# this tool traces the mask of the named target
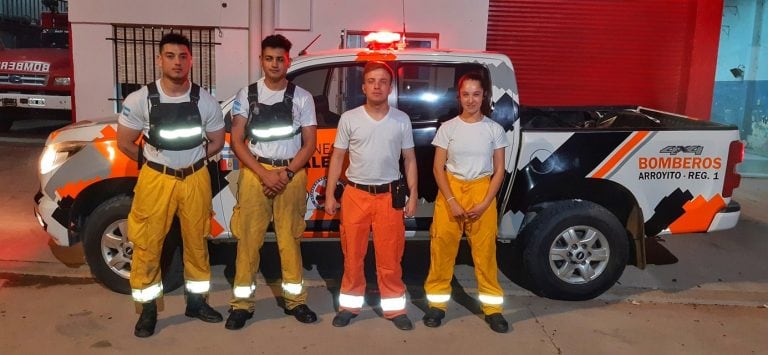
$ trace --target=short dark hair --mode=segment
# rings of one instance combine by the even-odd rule
[[[383,69],[389,74],[391,83],[394,79],[394,73],[392,69],[384,62],[380,61],[370,61],[366,63],[366,64],[363,70],[363,79],[370,72],[379,69]]]
[[[274,35],[270,35],[264,38],[261,43],[262,53],[265,48],[281,48],[285,50],[288,55],[292,47],[292,44],[287,38],[280,34],[276,34]]]
[[[486,75],[482,72],[478,71],[473,71],[467,73],[460,77],[457,84],[457,99],[461,100],[460,99],[460,94],[463,83],[467,80],[471,80],[479,82],[483,91],[483,97],[480,112],[487,117],[491,117],[492,111],[490,102],[491,90],[491,85],[490,81]],[[460,102],[459,104],[459,112],[463,111]]]
[[[179,33],[170,33],[164,34],[159,43],[159,49],[162,53],[163,46],[166,44],[175,44],[182,45],[186,46],[189,52],[191,53],[191,45],[189,39],[185,36]]]

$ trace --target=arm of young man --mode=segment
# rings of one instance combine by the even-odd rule
[[[302,146],[290,163],[287,167],[290,171],[296,172],[304,168],[310,158],[315,153],[317,138],[317,130],[316,126],[305,126],[301,128],[302,142]]]
[[[467,217],[474,219],[479,218],[488,208],[498,192],[503,181],[504,175],[505,152],[505,148],[498,148],[493,151],[493,173],[488,190],[485,197],[482,202],[470,208],[467,212]]]
[[[225,129],[223,128],[221,129],[210,132],[206,132],[206,136],[208,140],[206,155],[206,159],[220,152],[223,147],[225,138]]]
[[[331,216],[335,215],[340,206],[335,197],[335,190],[340,177],[342,168],[347,150],[342,148],[334,147],[332,152],[328,170],[328,175],[326,183],[324,208],[326,213]]]
[[[433,174],[440,193],[444,196],[451,211],[451,215],[455,218],[467,218],[466,212],[456,199],[455,196],[451,190],[446,176],[445,165],[447,161],[447,150],[441,147],[436,147],[433,168]]]
[[[408,187],[409,187],[409,198],[404,209],[404,213],[406,217],[413,217],[415,213],[418,199],[418,179],[417,166],[414,148],[402,149],[402,153],[404,160],[404,165]]]
[[[231,146],[235,154],[241,163],[256,174],[260,179],[265,188],[272,194],[276,194],[283,191],[288,182],[287,176],[279,174],[282,169],[274,169],[270,170],[263,167],[251,153],[245,141],[245,126],[248,119],[241,115],[234,115],[232,120],[231,137]]]
[[[136,142],[140,135],[142,131],[140,130],[132,129],[122,125],[123,124],[118,124],[117,135],[117,144],[119,149],[127,156],[135,161],[138,161],[138,156],[139,148]]]

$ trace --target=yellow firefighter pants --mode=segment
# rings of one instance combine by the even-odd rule
[[[265,197],[260,178],[250,169],[245,168],[240,170],[238,197],[238,202],[234,209],[231,225],[234,234],[238,241],[233,296],[230,303],[233,309],[245,309],[253,312],[255,304],[254,292],[255,288],[255,276],[258,271],[260,260],[260,252],[269,222],[273,220],[281,263],[282,281],[282,291],[286,309],[292,309],[306,302],[306,291],[303,286],[302,263],[300,244],[301,238],[306,226],[305,218],[307,199],[306,183],[307,177],[304,169],[298,171],[283,192],[272,198]],[[266,169],[273,169],[272,165],[262,164]]]
[[[445,310],[451,294],[451,283],[457,254],[462,234],[466,233],[473,260],[478,286],[479,296],[484,314],[500,313],[502,309],[503,292],[498,282],[496,256],[497,212],[495,199],[484,213],[476,220],[460,220],[453,218],[445,197],[440,192],[436,198],[434,214],[430,232],[431,236],[430,252],[431,262],[428,276],[425,282],[425,289],[430,306]],[[457,201],[465,210],[482,201],[488,190],[490,183],[490,176],[468,181],[463,181],[447,173],[449,185]]]
[[[179,217],[182,235],[184,272],[187,291],[194,293],[207,294],[210,287],[210,267],[208,253],[207,237],[210,233],[211,203],[211,184],[208,170],[204,167],[182,180],[145,166],[141,170],[134,191],[134,196],[127,224],[128,239],[133,243],[133,249],[130,283],[134,300],[138,303],[147,302],[162,297],[162,290],[160,262],[164,240],[171,226],[175,214]]]

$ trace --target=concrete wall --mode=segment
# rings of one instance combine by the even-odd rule
[[[297,48],[296,53],[312,41],[319,34],[323,35],[309,50],[337,48],[340,42],[341,29],[370,31],[385,30],[402,32],[403,22],[403,10],[401,1],[362,0],[311,0],[312,23],[310,31],[278,30],[291,40]],[[411,32],[428,32],[440,34],[440,48],[478,49],[483,51],[486,47],[487,22],[488,14],[488,0],[405,0],[406,31]],[[283,11],[283,8],[275,8],[277,12]]]
[[[75,83],[75,94],[76,120],[90,120],[114,117],[116,110],[116,103],[109,99],[116,97],[114,76],[115,64],[113,42],[107,38],[112,37],[112,24],[144,24],[170,26],[194,26],[217,27],[221,29],[220,36],[215,40],[222,44],[215,47],[216,67],[216,90],[214,94],[221,100],[233,94],[238,87],[244,85],[247,80],[240,79],[243,75],[242,68],[247,68],[248,58],[248,0],[211,1],[207,0],[166,0],[162,1],[142,0],[135,1],[97,0],[79,0],[70,4],[69,18],[72,28],[72,42]],[[222,3],[228,4],[223,8]]]
[[[219,27],[221,31],[215,42],[222,43],[216,46],[216,84],[215,97],[220,100],[225,99],[259,76],[258,65],[259,43],[262,36],[271,33],[282,33],[294,43],[293,57],[320,33],[321,37],[309,51],[337,48],[340,42],[339,34],[342,29],[355,30],[385,30],[402,31],[403,8],[400,1],[352,0],[148,0],[119,1],[115,0],[78,0],[70,3],[69,18],[72,25],[76,120],[114,117],[117,105],[109,99],[115,97],[114,64],[114,47],[110,39],[113,24],[141,24],[150,25]],[[440,48],[484,49],[487,29],[488,0],[406,0],[405,5],[407,32],[432,32],[440,34]]]

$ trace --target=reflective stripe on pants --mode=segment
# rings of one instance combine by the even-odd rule
[[[363,298],[366,287],[364,270],[364,259],[367,251],[370,234],[373,230],[373,238],[378,284],[382,301],[387,299],[405,299],[405,289],[402,279],[401,261],[405,243],[405,231],[403,209],[392,209],[390,192],[374,195],[352,187],[345,189],[341,202],[341,244],[344,257],[344,270],[340,294]],[[382,303],[385,318],[391,318],[406,313],[405,308],[391,307],[385,310]],[[340,308],[358,314],[362,305],[346,307],[341,303],[342,298],[340,295]]]
[[[127,223],[128,238],[133,244],[133,250],[130,280],[131,289],[143,290],[153,285],[159,284],[161,280],[160,262],[164,240],[171,226],[174,215],[178,216],[180,222],[183,245],[184,276],[187,282],[210,282],[210,277],[207,238],[210,232],[211,204],[210,176],[206,168],[201,169],[182,180],[156,171],[150,168],[142,168],[134,192],[134,196]]]
[[[484,213],[475,221],[462,221],[453,218],[444,196],[440,192],[436,198],[434,214],[430,232],[431,237],[430,246],[431,262],[428,276],[424,284],[430,306],[445,310],[452,290],[450,284],[453,276],[456,257],[462,233],[466,233],[474,262],[479,294],[484,314],[500,313],[502,309],[501,302],[503,292],[499,284],[497,274],[498,270],[496,258],[497,216],[495,199]],[[485,177],[470,181],[463,181],[454,177],[450,173],[446,173],[451,190],[459,204],[466,209],[482,201],[488,190],[490,183],[490,177]],[[436,298],[430,295],[448,295],[448,298]]]
[[[238,202],[234,209],[231,223],[232,231],[238,241],[236,263],[235,290],[239,287],[249,287],[253,284],[260,262],[260,252],[268,225],[274,218],[274,227],[280,256],[285,307],[291,309],[306,302],[306,291],[303,286],[303,273],[300,241],[306,226],[305,218],[306,208],[306,173],[304,169],[299,170],[283,192],[271,199],[264,195],[261,181],[252,170],[245,168],[240,170],[238,186]],[[246,293],[242,292],[233,296],[230,302],[231,308],[253,311],[256,302],[252,291],[248,297],[238,297]],[[271,165],[261,164],[267,169],[275,169]]]

